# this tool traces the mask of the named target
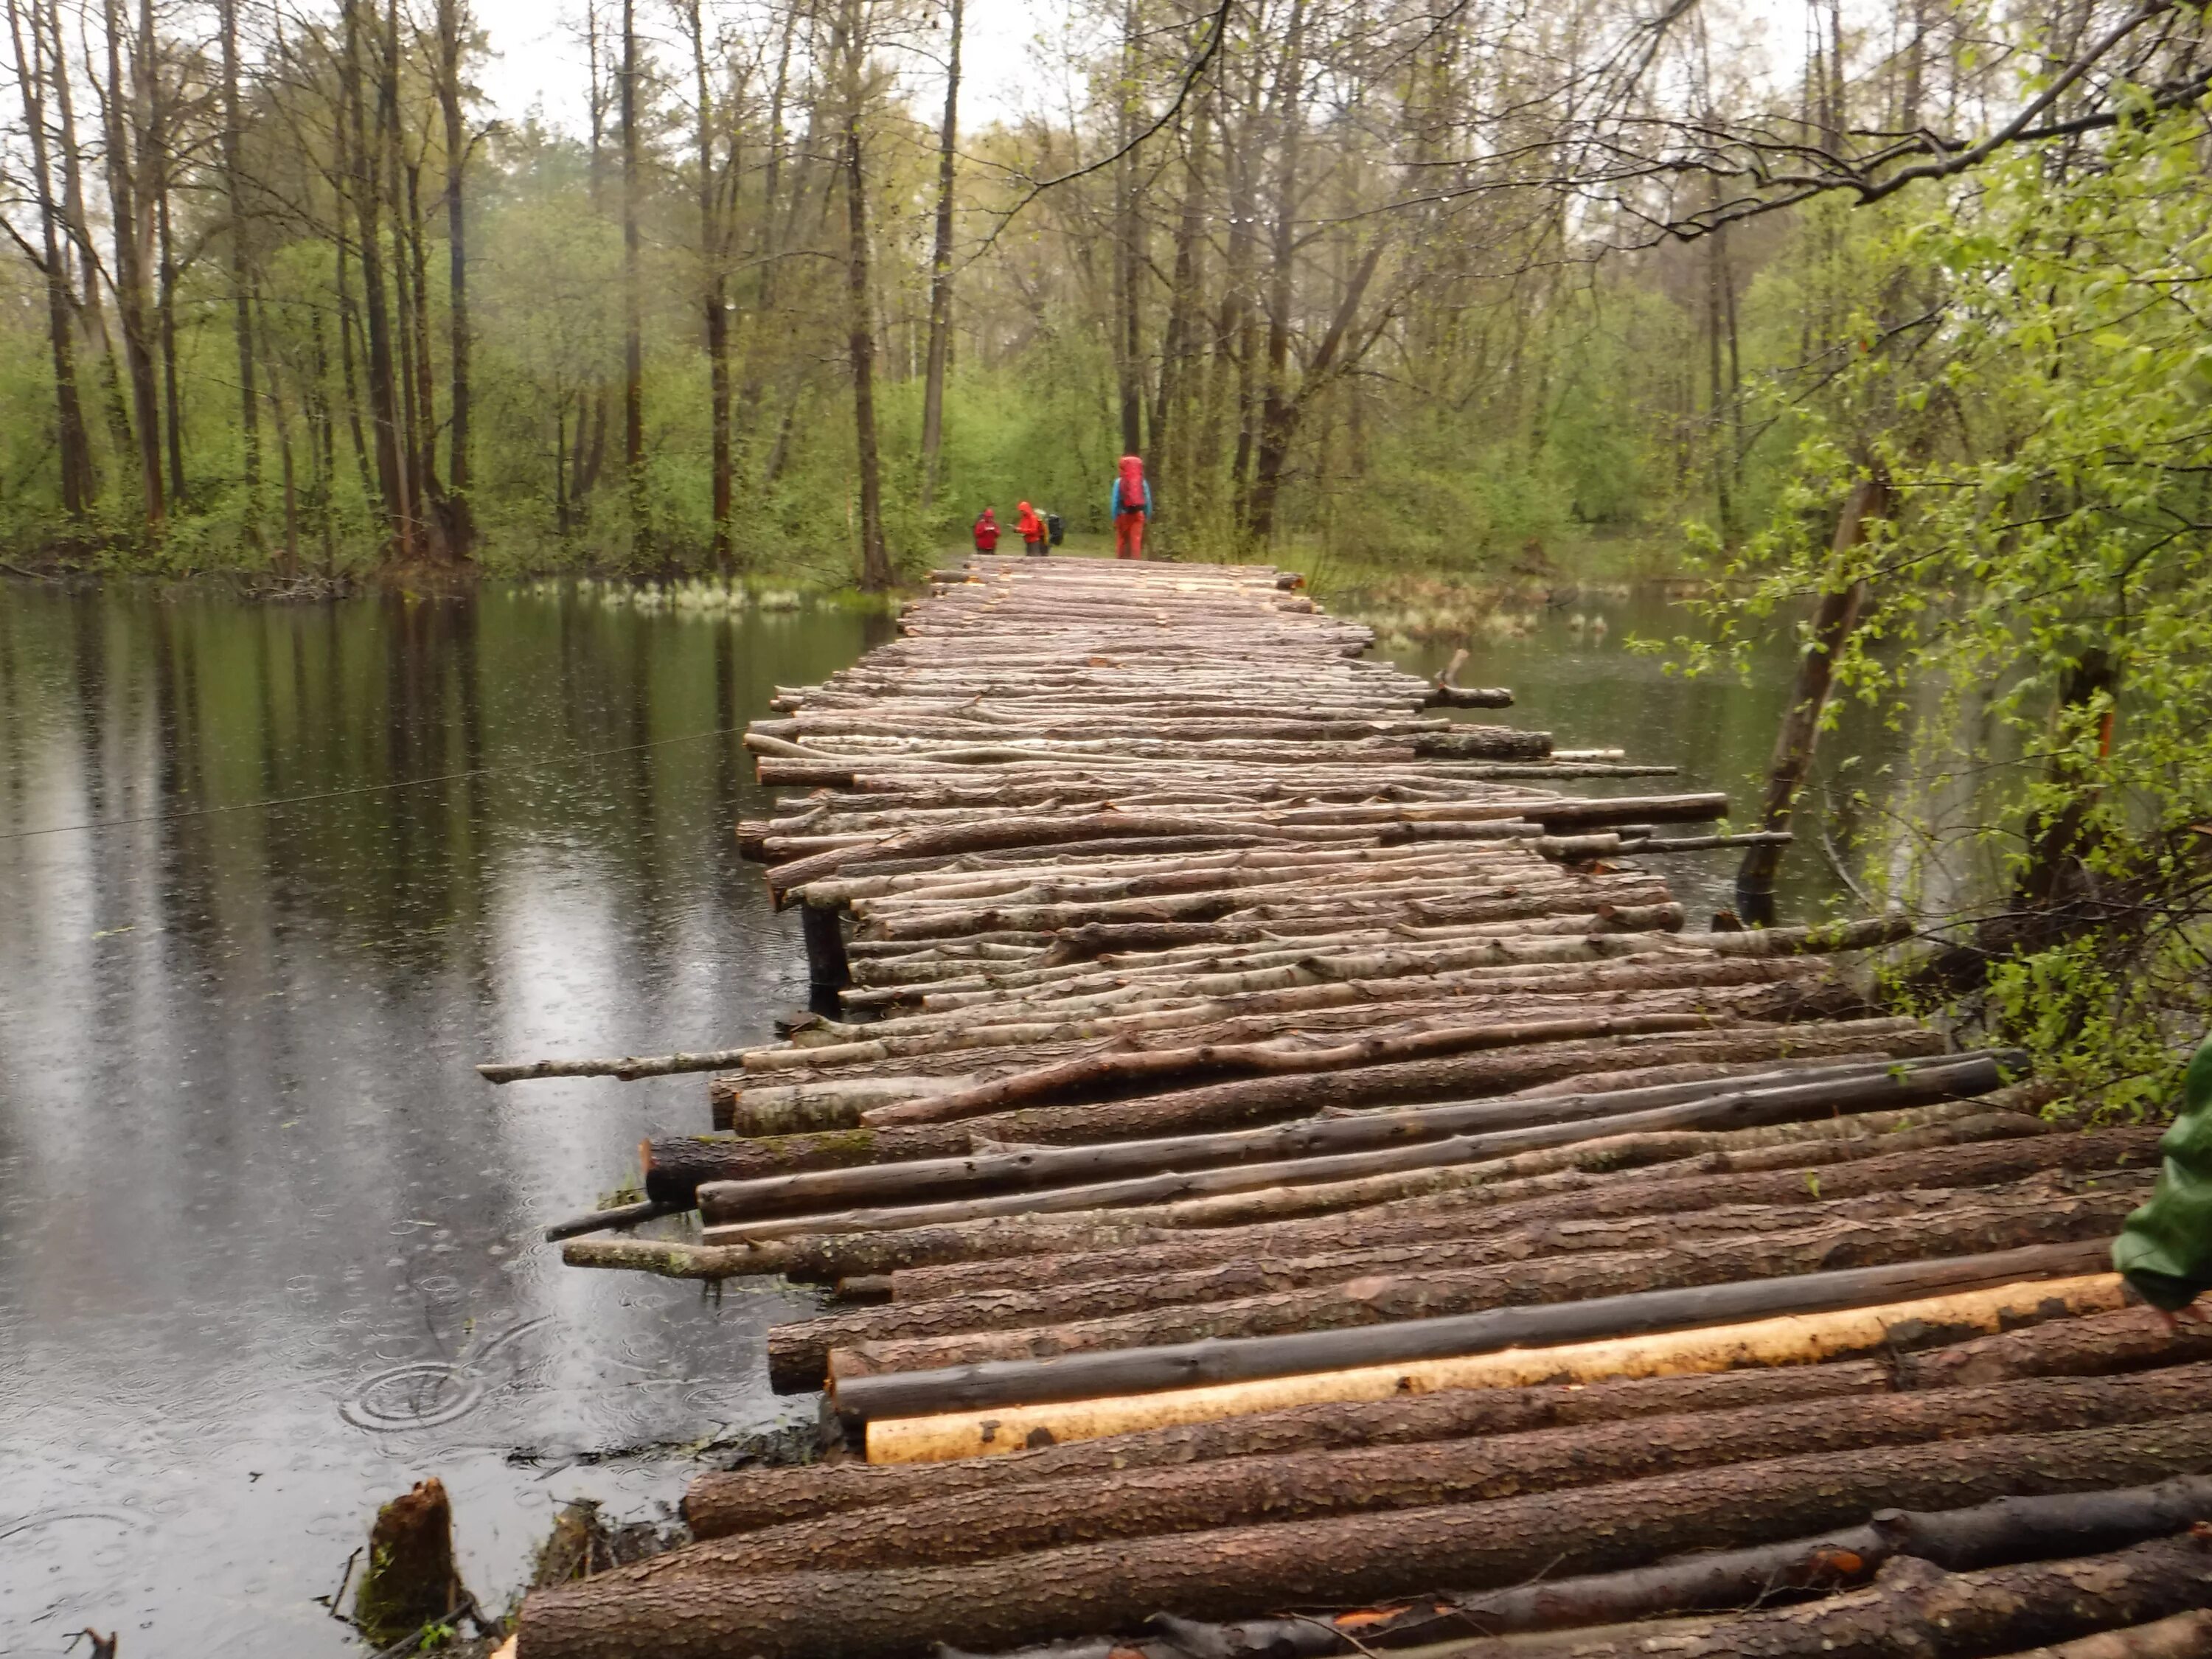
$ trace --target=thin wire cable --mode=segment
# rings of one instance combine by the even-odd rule
[[[319,791],[297,795],[46,827],[0,834],[0,842],[12,842],[63,833],[88,832],[151,823],[174,821],[243,811],[270,810],[349,796],[386,792],[478,776],[538,770],[569,761],[599,758],[686,742],[732,735],[744,728],[730,726],[622,746],[583,751],[566,757],[547,757],[520,763],[482,766],[442,774]]]

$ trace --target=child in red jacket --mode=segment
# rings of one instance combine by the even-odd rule
[[[981,554],[994,554],[1000,533],[1000,527],[995,518],[994,509],[987,506],[972,527],[975,550]]]

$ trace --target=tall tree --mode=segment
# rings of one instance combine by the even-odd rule
[[[53,188],[44,93],[48,65],[37,17],[32,19],[32,47],[27,54],[19,0],[6,0],[7,14],[29,147],[41,240],[41,275],[46,295],[48,343],[55,385],[61,499],[65,514],[74,521],[84,519],[97,488],[76,378],[73,320],[60,211]]]
[[[833,55],[837,63],[842,173],[847,210],[847,336],[855,425],[856,462],[859,474],[861,588],[871,592],[889,590],[892,575],[884,526],[875,390],[875,325],[867,208],[867,176],[864,138],[864,105],[868,44],[866,26],[867,0],[842,0]]]
[[[622,179],[624,457],[626,489],[633,558],[648,556],[651,551],[644,460],[641,230],[643,179],[639,100],[640,51],[634,0],[623,0],[619,107]]]
[[[465,193],[466,169],[471,147],[462,113],[462,61],[464,24],[462,0],[437,0],[438,73],[437,93],[443,124],[448,267],[449,454],[446,532],[449,553],[457,559],[467,559],[473,550],[471,337],[468,289],[468,223]]]
[[[221,159],[227,221],[234,343],[237,368],[245,499],[244,519],[248,541],[258,540],[261,470],[250,238],[242,151],[242,119],[240,89],[241,58],[237,0],[218,0],[217,16],[222,64]]]
[[[951,352],[951,324],[958,121],[964,0],[950,0],[945,102],[939,131],[938,181],[930,270],[929,309],[921,438],[921,506],[927,511],[934,502],[942,440],[945,390]]]

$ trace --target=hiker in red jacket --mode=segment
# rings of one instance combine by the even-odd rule
[[[1110,494],[1110,511],[1115,535],[1115,558],[1142,560],[1145,528],[1153,507],[1149,485],[1145,477],[1141,458],[1127,454],[1120,459],[1117,476]]]
[[[980,554],[994,554],[1000,533],[1000,527],[995,518],[994,509],[987,506],[972,527],[975,549]]]
[[[1025,555],[1029,556],[1043,556],[1047,555],[1047,528],[1042,520],[1034,510],[1029,501],[1022,501],[1018,505],[1017,530],[1024,540]]]

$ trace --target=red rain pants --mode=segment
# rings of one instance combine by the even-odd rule
[[[1115,520],[1116,559],[1142,559],[1146,516],[1142,512],[1117,514]]]

